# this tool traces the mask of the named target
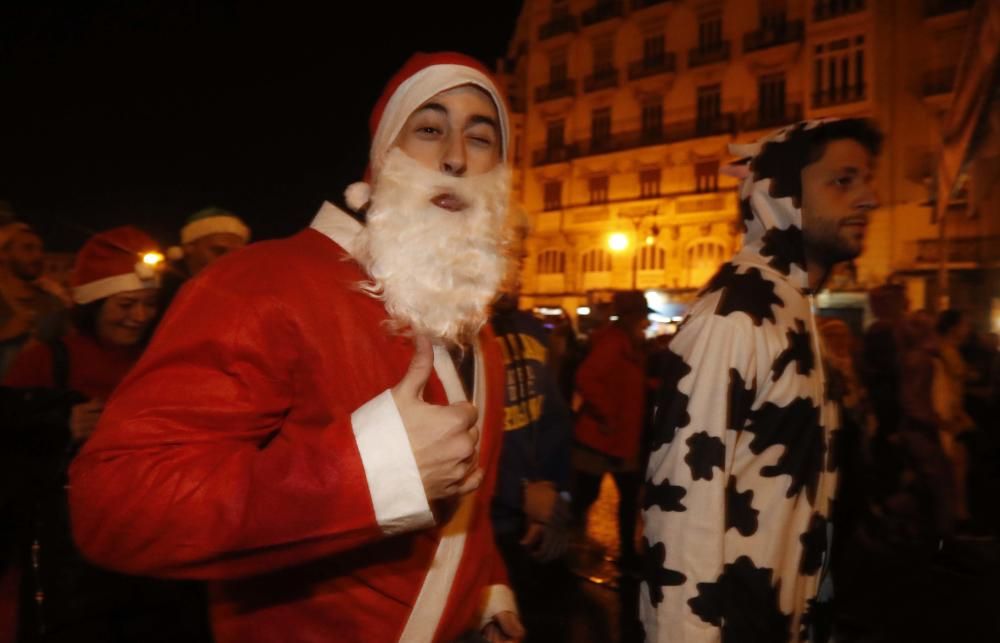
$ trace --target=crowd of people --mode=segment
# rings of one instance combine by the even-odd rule
[[[27,222],[0,221],[0,371],[5,442],[0,493],[0,641],[570,641],[580,583],[573,558],[606,475],[617,487],[622,641],[824,640],[847,620],[832,599],[867,582],[867,562],[881,547],[925,557],[960,556],[962,539],[994,533],[998,403],[1000,370],[996,335],[977,335],[959,311],[909,311],[902,286],[887,284],[869,293],[874,322],[860,335],[844,320],[815,314],[813,298],[835,266],[861,253],[868,214],[878,205],[871,180],[882,137],[867,120],[801,122],[750,146],[733,146],[746,234],[742,250],[707,283],[674,337],[646,340],[650,310],[641,291],[615,292],[608,320],[583,338],[567,323],[552,333],[518,303],[527,219],[509,207],[508,122],[504,100],[485,68],[459,54],[419,54],[390,81],[372,114],[368,182],[348,187],[345,210],[326,202],[308,229],[288,239],[249,244],[250,229],[236,214],[212,207],[190,216],[166,257],[155,240],[131,225],[94,234],[79,250],[67,286],[43,277],[43,240]]]

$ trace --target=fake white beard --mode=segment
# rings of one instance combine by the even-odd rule
[[[396,147],[387,155],[373,191],[366,224],[354,242],[353,253],[372,279],[361,284],[363,291],[384,302],[395,333],[405,329],[451,344],[464,344],[473,339],[488,318],[488,311],[506,271],[506,250],[509,240],[506,223],[509,201],[509,171],[502,163],[488,173],[471,177],[454,177],[426,168]],[[443,193],[452,193],[469,206],[463,211],[451,212],[435,205],[429,200]]]

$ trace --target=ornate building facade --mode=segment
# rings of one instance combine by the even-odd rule
[[[560,307],[569,312],[605,299],[612,290],[636,287],[660,292],[662,301],[683,305],[738,247],[741,233],[737,212],[737,181],[718,170],[729,161],[728,143],[751,140],[801,118],[860,116],[873,118],[887,134],[877,173],[882,208],[872,218],[866,251],[851,267],[834,276],[821,304],[858,311],[864,306],[863,290],[892,278],[906,284],[912,303],[919,308],[932,298],[940,250],[938,228],[929,199],[941,119],[952,98],[952,86],[972,3],[965,0],[525,0],[507,57],[500,65],[514,108],[515,194],[533,223],[523,279],[523,305]],[[999,232],[991,218],[959,198],[948,212],[952,269],[984,260],[981,240]]]

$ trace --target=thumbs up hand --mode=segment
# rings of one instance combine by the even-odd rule
[[[392,396],[403,422],[428,499],[435,500],[464,494],[476,490],[483,480],[483,471],[477,465],[478,430],[475,426],[478,416],[476,407],[466,401],[445,406],[426,403],[423,399],[424,388],[433,368],[433,352],[429,338],[418,336],[414,338],[415,354],[405,375],[391,391]]]

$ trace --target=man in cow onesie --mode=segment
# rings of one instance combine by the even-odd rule
[[[873,165],[882,136],[866,120],[851,119],[804,122],[781,130],[753,145],[734,145],[730,150],[742,158],[741,214],[747,228],[742,249],[707,284],[671,343],[656,408],[644,506],[646,549],[640,611],[647,640],[672,643],[745,642],[770,643],[807,640],[813,636],[818,589],[827,563],[829,516],[836,482],[835,449],[838,415],[836,403],[828,397],[813,311],[813,298],[834,265],[860,255],[870,211],[877,205],[873,186]]]
[[[70,496],[74,533],[82,553],[99,564],[128,573],[209,580],[214,634],[218,643],[364,641],[522,640],[523,632],[490,527],[490,502],[501,441],[504,404],[502,359],[487,325],[488,307],[505,272],[504,225],[509,192],[507,108],[484,67],[458,54],[417,54],[390,82],[372,115],[371,186],[356,183],[348,191],[348,204],[368,212],[365,226],[332,205],[324,204],[309,228],[288,239],[260,243],[219,260],[192,280],[172,305],[150,347],[107,406],[97,430],[72,467]]]

